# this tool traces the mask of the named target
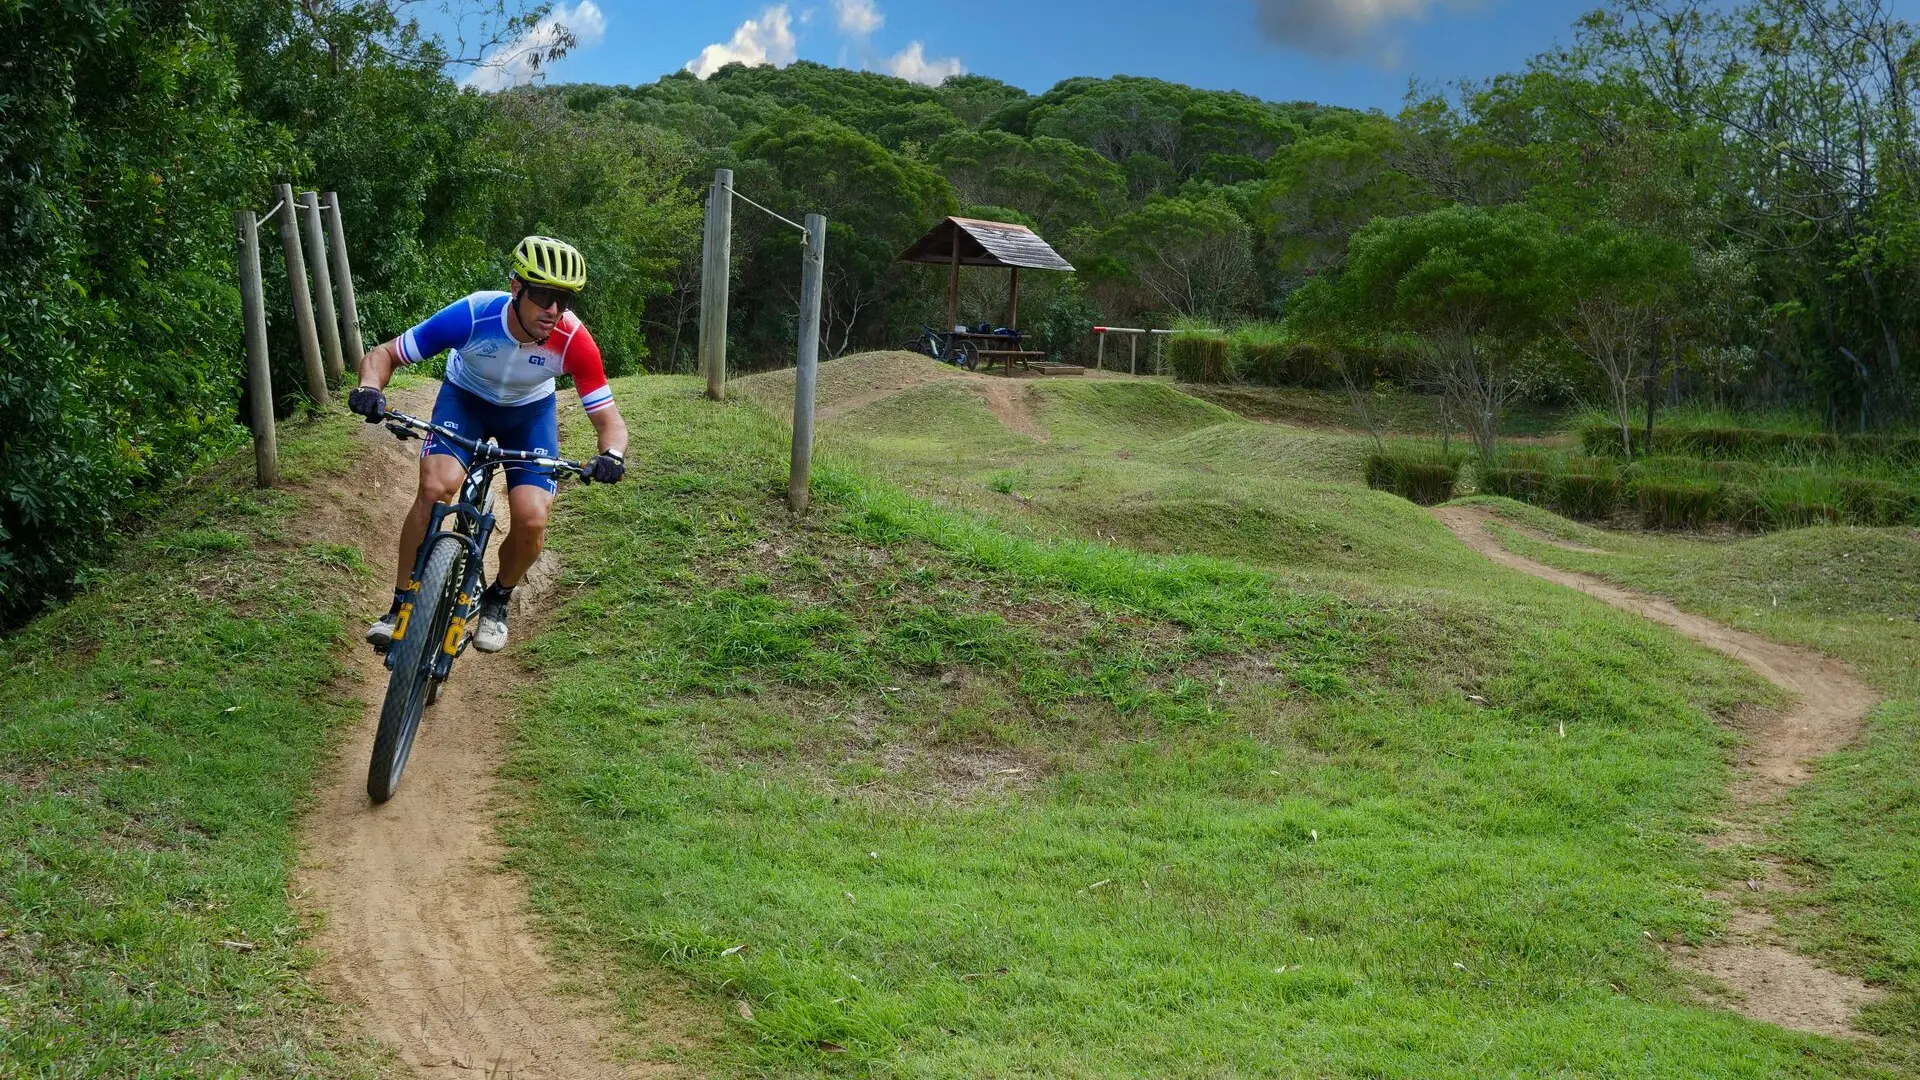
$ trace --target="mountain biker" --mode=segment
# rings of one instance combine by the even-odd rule
[[[586,282],[585,260],[575,248],[553,237],[527,236],[514,248],[509,291],[478,291],[452,303],[398,337],[369,351],[360,364],[360,384],[349,396],[349,408],[375,424],[386,411],[383,389],[396,368],[451,350],[431,421],[477,441],[495,437],[502,449],[558,454],[556,375],[571,374],[582,405],[597,434],[599,451],[585,466],[589,480],[611,484],[623,476],[628,434],[604,375],[600,350],[572,307]],[[493,653],[507,644],[507,606],[513,590],[539,554],[556,483],[548,470],[525,464],[505,465],[511,525],[500,550],[497,578],[481,595],[474,647]],[[436,504],[453,500],[462,485],[471,455],[430,435],[422,449],[416,498],[401,530],[393,606],[367,630],[366,641],[382,648],[390,644],[416,556]]]

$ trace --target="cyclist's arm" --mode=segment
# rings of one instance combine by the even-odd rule
[[[359,385],[383,390],[398,366],[421,361],[451,348],[463,347],[469,343],[475,327],[472,297],[464,297],[455,301],[401,335],[371,349],[361,361]]]
[[[393,372],[402,362],[399,358],[397,338],[376,346],[365,354],[361,360],[358,375],[358,385],[382,391],[389,381]]]
[[[612,452],[624,458],[628,444],[628,432],[617,406],[610,402],[606,408],[587,413],[596,430],[600,450]]]
[[[624,457],[628,443],[627,429],[613,400],[611,388],[608,383],[600,350],[587,329],[574,318],[569,318],[563,325],[567,338],[562,357],[563,370],[571,376],[585,412],[596,429],[599,448]]]

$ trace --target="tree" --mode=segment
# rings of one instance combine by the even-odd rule
[[[1546,218],[1520,207],[1485,209],[1453,206],[1417,215],[1376,219],[1353,236],[1347,263],[1329,300],[1347,323],[1369,320],[1384,329],[1404,330],[1419,336],[1429,373],[1448,400],[1462,409],[1470,424],[1469,433],[1485,464],[1494,460],[1502,415],[1519,388],[1514,376],[1516,359],[1539,338],[1553,309],[1557,284],[1550,270],[1552,225]]]
[[[1691,263],[1691,252],[1683,244],[1654,235],[1601,222],[1558,240],[1551,261],[1561,272],[1567,304],[1558,322],[1564,338],[1599,368],[1608,385],[1610,410],[1621,434],[1623,452],[1631,457],[1633,414],[1641,395],[1654,379],[1662,350],[1655,333],[1668,318]]]
[[[764,164],[772,198],[795,214],[811,211],[823,213],[829,222],[822,336],[836,355],[848,347],[875,311],[897,298],[903,285],[913,279],[896,271],[897,256],[932,224],[958,210],[951,186],[935,170],[891,151],[846,126],[794,108],[740,142],[738,151]],[[769,243],[751,271],[743,270],[743,283],[764,288],[767,284],[797,306],[797,234],[794,243]],[[885,324],[873,327],[866,335],[869,341],[888,341]]]
[[[1221,197],[1214,195],[1197,199],[1153,198],[1144,206],[1120,218],[1099,240],[1100,250],[1125,260],[1133,278],[1164,308],[1178,314],[1222,316],[1242,308],[1252,272],[1252,233],[1244,219]]]

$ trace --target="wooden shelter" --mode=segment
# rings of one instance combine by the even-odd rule
[[[943,333],[957,325],[959,272],[962,265],[1009,268],[1010,284],[1007,327],[1017,328],[1019,272],[1022,268],[1072,272],[1075,268],[1030,229],[1016,224],[949,216],[907,249],[898,261],[950,265],[948,318]]]

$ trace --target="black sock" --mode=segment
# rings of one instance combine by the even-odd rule
[[[388,614],[390,616],[397,616],[406,594],[406,590],[400,589],[394,590],[393,599]]]
[[[482,597],[482,603],[497,603],[504,604],[509,601],[514,587],[503,587],[496,581],[485,590]]]

